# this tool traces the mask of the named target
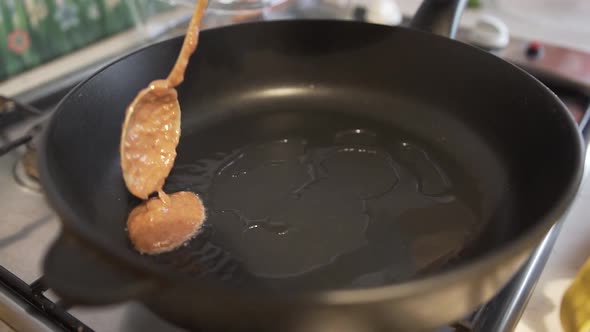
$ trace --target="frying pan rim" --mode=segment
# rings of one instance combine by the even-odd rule
[[[297,19],[249,22],[202,30],[201,36],[213,34],[218,31],[239,30],[245,26],[293,24],[342,25],[371,25],[390,32],[397,31],[407,34],[424,35],[429,38],[452,44],[455,49],[464,48],[466,52],[472,52],[470,57],[487,57],[505,66],[510,66],[513,72],[523,74],[538,88],[554,100],[572,133],[578,133],[571,138],[578,151],[575,157],[575,170],[563,188],[563,193],[536,223],[513,239],[479,255],[473,259],[464,261],[450,268],[422,276],[418,276],[401,282],[359,289],[343,289],[312,291],[296,293],[295,297],[311,298],[327,304],[344,304],[374,302],[426,292],[433,288],[437,288],[476,271],[494,270],[495,264],[491,264],[528,249],[541,239],[554,223],[565,215],[578,191],[582,180],[584,165],[584,146],[582,137],[574,120],[561,100],[548,87],[522,68],[480,49],[449,38],[410,28],[354,21],[327,19]],[[152,264],[140,259],[134,254],[111,245],[105,236],[101,236],[67,203],[50,174],[47,150],[48,138],[56,126],[55,122],[63,108],[63,104],[67,101],[89,82],[112,66],[134,55],[166,43],[178,42],[182,35],[146,45],[111,61],[74,87],[58,104],[42,134],[39,152],[39,161],[40,181],[46,193],[47,200],[59,216],[64,232],[72,233],[87,245],[132,270],[140,271],[145,274],[150,274],[145,278],[168,282],[180,282],[187,281],[181,275],[166,273],[166,269],[156,264]],[[293,296],[293,293],[285,293],[281,296]]]

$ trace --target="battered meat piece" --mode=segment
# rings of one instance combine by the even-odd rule
[[[152,198],[133,209],[128,218],[127,222],[129,237],[134,246],[140,253],[147,254],[158,254],[174,250],[193,237],[199,230],[205,219],[205,212],[203,204],[197,195],[191,192],[178,192],[170,195],[164,195],[168,200],[157,197]]]
[[[120,145],[121,165],[126,186],[133,195],[145,200],[154,192],[158,191],[159,197],[150,199],[134,209],[128,217],[127,223],[130,240],[139,252],[147,254],[157,254],[173,250],[191,238],[199,229],[205,218],[203,203],[195,194],[188,192],[178,192],[169,196],[164,193],[162,188],[173,166],[177,154],[176,149],[179,142],[181,126],[181,118],[176,87],[182,83],[190,57],[196,49],[201,23],[208,1],[200,0],[197,4],[176,63],[166,80],[153,80],[146,89],[142,89],[127,109],[123,125]]]
[[[207,0],[198,0],[181,49],[175,64],[167,78],[153,81],[146,88],[142,89],[127,108],[123,125],[120,146],[121,164],[124,180],[129,191],[134,195],[145,200],[151,194],[156,191],[161,191],[163,185],[173,166],[176,155],[176,148],[179,142],[181,125],[180,106],[178,100],[178,94],[175,88],[183,82],[186,69],[191,56],[197,48],[202,21],[208,2]]]
[[[174,164],[176,156],[176,148],[179,142],[180,130],[180,109],[178,103],[176,90],[168,87],[167,81],[155,81],[137,97],[138,101],[127,112],[121,140],[121,163],[124,179],[130,192],[139,198],[147,199],[150,194],[161,189]]]

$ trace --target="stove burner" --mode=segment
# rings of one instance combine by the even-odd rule
[[[25,153],[22,156],[17,162],[14,168],[14,176],[16,181],[22,186],[40,193],[42,190],[39,180],[39,175],[37,165],[37,153],[35,140],[35,136],[41,131],[41,125],[37,125],[31,129],[27,135],[33,138],[25,145],[26,149]]]
[[[38,192],[41,192],[41,186],[38,179],[38,175],[35,163],[36,163],[36,153],[31,150],[27,150],[27,151],[22,158],[18,160],[14,168],[14,176],[17,182],[22,186],[26,188],[31,189]]]

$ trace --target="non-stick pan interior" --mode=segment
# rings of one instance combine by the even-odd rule
[[[229,282],[275,289],[370,287],[410,279],[418,275],[433,273],[497,249],[532,228],[565,190],[575,168],[576,154],[568,144],[573,140],[566,115],[559,112],[559,106],[541,87],[517,70],[487,55],[426,34],[385,27],[339,22],[281,22],[272,27],[255,25],[222,29],[202,34],[200,46],[189,67],[186,81],[179,90],[183,125],[176,164],[166,184],[165,191],[191,190],[203,197],[208,217],[201,233],[187,245],[171,253],[153,257],[135,255],[178,273],[219,278]],[[112,65],[76,90],[59,108],[48,136],[48,174],[78,219],[74,221],[110,240],[119,251],[135,253],[126,236],[125,221],[129,210],[140,202],[126,192],[119,167],[118,145],[124,110],[138,89],[169,71],[180,44],[180,38],[144,50]],[[420,58],[428,48],[440,55],[436,58]],[[534,111],[537,115],[535,125],[523,121]],[[543,173],[535,169],[541,162],[549,166]],[[542,184],[551,191],[536,191]]]
[[[200,122],[192,119],[200,113],[186,110],[176,164],[165,186],[166,193],[188,190],[201,195],[207,210],[207,219],[204,227],[194,240],[174,252],[152,257],[142,257],[173,270],[198,277],[211,276],[232,282],[276,289],[366,287],[409,279],[421,273],[433,272],[460,260],[466,249],[475,248],[507,178],[499,164],[485,145],[458,122],[441,117],[437,110],[414,101],[366,90],[325,89],[319,86],[288,95],[251,97],[247,92],[208,102],[207,108],[219,110],[220,116],[202,117]],[[130,208],[140,203],[127,193],[120,179],[118,158],[110,157],[109,171],[94,183],[89,213],[94,221],[117,243],[133,251],[125,232],[125,220]],[[434,141],[406,129],[390,116],[392,112],[411,112],[416,119],[438,119],[437,124],[446,130],[457,128]],[[467,162],[468,151],[453,156],[439,147],[467,141],[478,150],[479,162]],[[487,170],[486,181],[477,181],[483,168]],[[224,109],[240,110],[231,115],[222,116]]]
[[[359,115],[353,97],[337,102],[335,95],[327,99],[303,102],[279,100],[273,103],[266,98],[252,103],[252,113],[200,129],[186,128],[179,150],[179,158],[165,188],[169,192],[189,190],[200,194],[208,209],[205,229],[195,240],[177,252],[156,257],[156,261],[195,273],[214,270],[226,278],[245,277],[268,287],[365,287],[410,278],[421,272],[433,271],[457,260],[464,249],[480,236],[485,218],[484,195],[477,187],[473,172],[434,148],[427,141],[387,124],[386,120]],[[372,109],[399,107],[404,105],[386,96],[373,96]],[[355,98],[367,100],[369,96],[358,92]],[[281,111],[272,111],[273,105],[283,105]],[[318,107],[322,102],[333,106]]]

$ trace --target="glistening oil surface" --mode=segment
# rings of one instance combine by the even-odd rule
[[[306,116],[304,124],[282,125],[279,116],[269,127],[254,115],[220,125],[205,132],[185,132],[179,148],[179,159],[166,185],[167,191],[192,190],[204,199],[208,217],[205,228],[196,238],[178,251],[154,258],[188,273],[210,273],[228,280],[254,280],[265,287],[312,288],[361,287],[379,285],[409,278],[419,273],[439,268],[451,261],[479,234],[481,223],[476,205],[478,197],[467,172],[414,138],[374,121],[339,115],[337,121],[329,121],[333,115],[318,113]],[[216,142],[212,137],[225,137]]]

